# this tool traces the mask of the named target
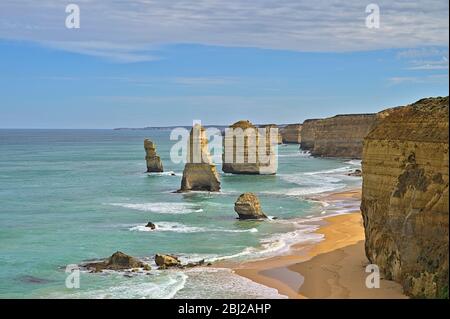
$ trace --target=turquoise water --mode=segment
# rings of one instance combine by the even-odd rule
[[[301,240],[320,240],[320,236],[312,232],[316,227],[301,222],[332,211],[319,202],[307,199],[313,196],[360,184],[360,179],[344,175],[349,169],[358,168],[358,161],[312,158],[293,145],[279,146],[279,168],[277,176],[246,176],[221,174],[222,192],[217,194],[199,193],[178,194],[173,192],[180,187],[183,164],[173,164],[169,158],[169,151],[174,142],[169,140],[169,130],[0,130],[0,298],[172,298],[195,297],[238,298],[281,297],[275,290],[258,285],[236,275],[225,269],[197,268],[185,271],[176,270],[158,271],[128,277],[121,273],[94,274],[81,273],[80,289],[68,289],[65,285],[65,266],[91,259],[104,258],[119,250],[150,262],[155,252],[177,254],[184,260],[253,259],[287,251],[291,243]],[[233,208],[234,202],[241,193],[248,191],[257,192],[266,215],[279,217],[269,221],[238,221]],[[150,138],[156,142],[166,173],[152,175],[145,174],[143,138]],[[149,220],[160,226],[157,231],[146,231],[144,226]],[[335,212],[347,209],[336,204]]]

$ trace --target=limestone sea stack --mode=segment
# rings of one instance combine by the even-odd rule
[[[301,140],[301,136],[302,126],[301,124],[289,124],[282,128],[281,132],[283,143],[290,144],[300,144]]]
[[[278,130],[277,140],[277,144],[283,144],[283,138],[281,132],[281,131],[276,124],[263,124],[265,125],[261,125],[258,127],[266,129],[266,135],[268,139],[270,136],[270,129],[274,129]]]
[[[380,119],[374,128],[366,137],[364,141],[362,169],[363,180],[361,209],[363,217],[366,239],[365,244],[366,254],[371,263],[378,265],[385,278],[400,282],[403,286],[405,293],[413,297],[448,298],[449,208],[448,184],[449,162],[449,102],[448,97],[422,99],[411,105],[389,109],[379,114]]]
[[[257,127],[247,120],[242,120],[233,124],[225,131],[222,169],[224,173],[241,174],[276,174],[277,168],[277,162],[276,149],[274,145],[278,144],[278,135],[274,136],[270,136],[270,130],[266,130],[265,136],[261,135]]]
[[[218,173],[215,166],[212,162],[208,149],[208,142],[205,129],[201,125],[197,124],[191,130],[188,143],[187,161],[183,173],[180,192],[184,192],[193,190],[196,191],[205,191],[216,192],[220,191],[220,182]]]
[[[374,126],[377,119],[377,114],[345,114],[335,116],[330,118],[310,120],[305,121],[302,128],[301,147],[302,150],[309,150],[313,156],[328,157],[361,158],[364,138]]]
[[[239,216],[239,219],[264,219],[268,217],[263,213],[258,197],[252,193],[245,193],[240,195],[236,202],[235,201],[234,209]]]
[[[144,142],[144,146],[146,154],[147,172],[151,173],[152,172],[163,172],[163,167],[162,162],[159,156],[157,155],[156,150],[156,146],[154,142],[153,142],[149,139],[145,139]]]

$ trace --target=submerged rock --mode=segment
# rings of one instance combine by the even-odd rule
[[[355,170],[347,174],[348,176],[361,177],[362,175],[362,171],[359,169],[355,169]]]
[[[100,272],[103,270],[123,270],[136,268],[140,268],[149,269],[150,266],[133,257],[123,253],[118,251],[107,259],[103,261],[88,263],[81,266],[95,272]]]
[[[155,257],[155,263],[162,269],[173,267],[177,267],[181,266],[181,262],[180,261],[176,256],[160,254],[156,254]]]
[[[146,153],[147,172],[163,172],[163,167],[162,162],[160,158],[157,154],[156,151],[156,147],[155,143],[148,139],[144,139],[144,146]]]
[[[156,228],[156,225],[154,223],[150,222],[148,222],[145,227],[149,228],[153,230],[157,229]]]
[[[215,166],[212,162],[208,149],[208,142],[205,129],[201,125],[197,124],[192,128],[189,139],[187,159],[184,170],[180,190],[177,192],[184,192],[193,190],[196,191],[205,191],[216,192],[220,191],[220,180]]]
[[[264,219],[268,217],[262,212],[260,203],[258,198],[255,194],[251,193],[245,193],[241,194],[235,203],[234,209],[239,216],[239,219]]]

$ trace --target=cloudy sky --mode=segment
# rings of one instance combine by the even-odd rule
[[[271,0],[248,1],[244,0],[154,0],[112,1],[1,0],[0,8],[0,128],[20,127],[41,128],[97,128],[154,126],[188,124],[197,118],[208,124],[225,124],[244,118],[260,123],[267,122],[287,123],[300,122],[307,118],[354,112],[374,112],[384,108],[412,102],[425,96],[448,95],[448,65],[449,9],[447,0],[384,1],[338,0],[329,1]],[[80,29],[66,29],[66,5],[76,3],[80,9]],[[366,6],[372,2],[380,8],[380,28],[366,28]]]

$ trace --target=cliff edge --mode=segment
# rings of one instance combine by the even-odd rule
[[[366,240],[365,244],[366,254],[371,263],[377,264],[386,279],[398,281],[403,285],[405,293],[414,297],[439,298],[448,298],[448,275],[449,211],[448,180],[449,150],[448,130],[449,122],[449,104],[448,97],[422,99],[411,105],[389,109],[379,113],[377,122],[373,129],[364,139],[362,168],[363,180],[361,209],[364,222]]]

